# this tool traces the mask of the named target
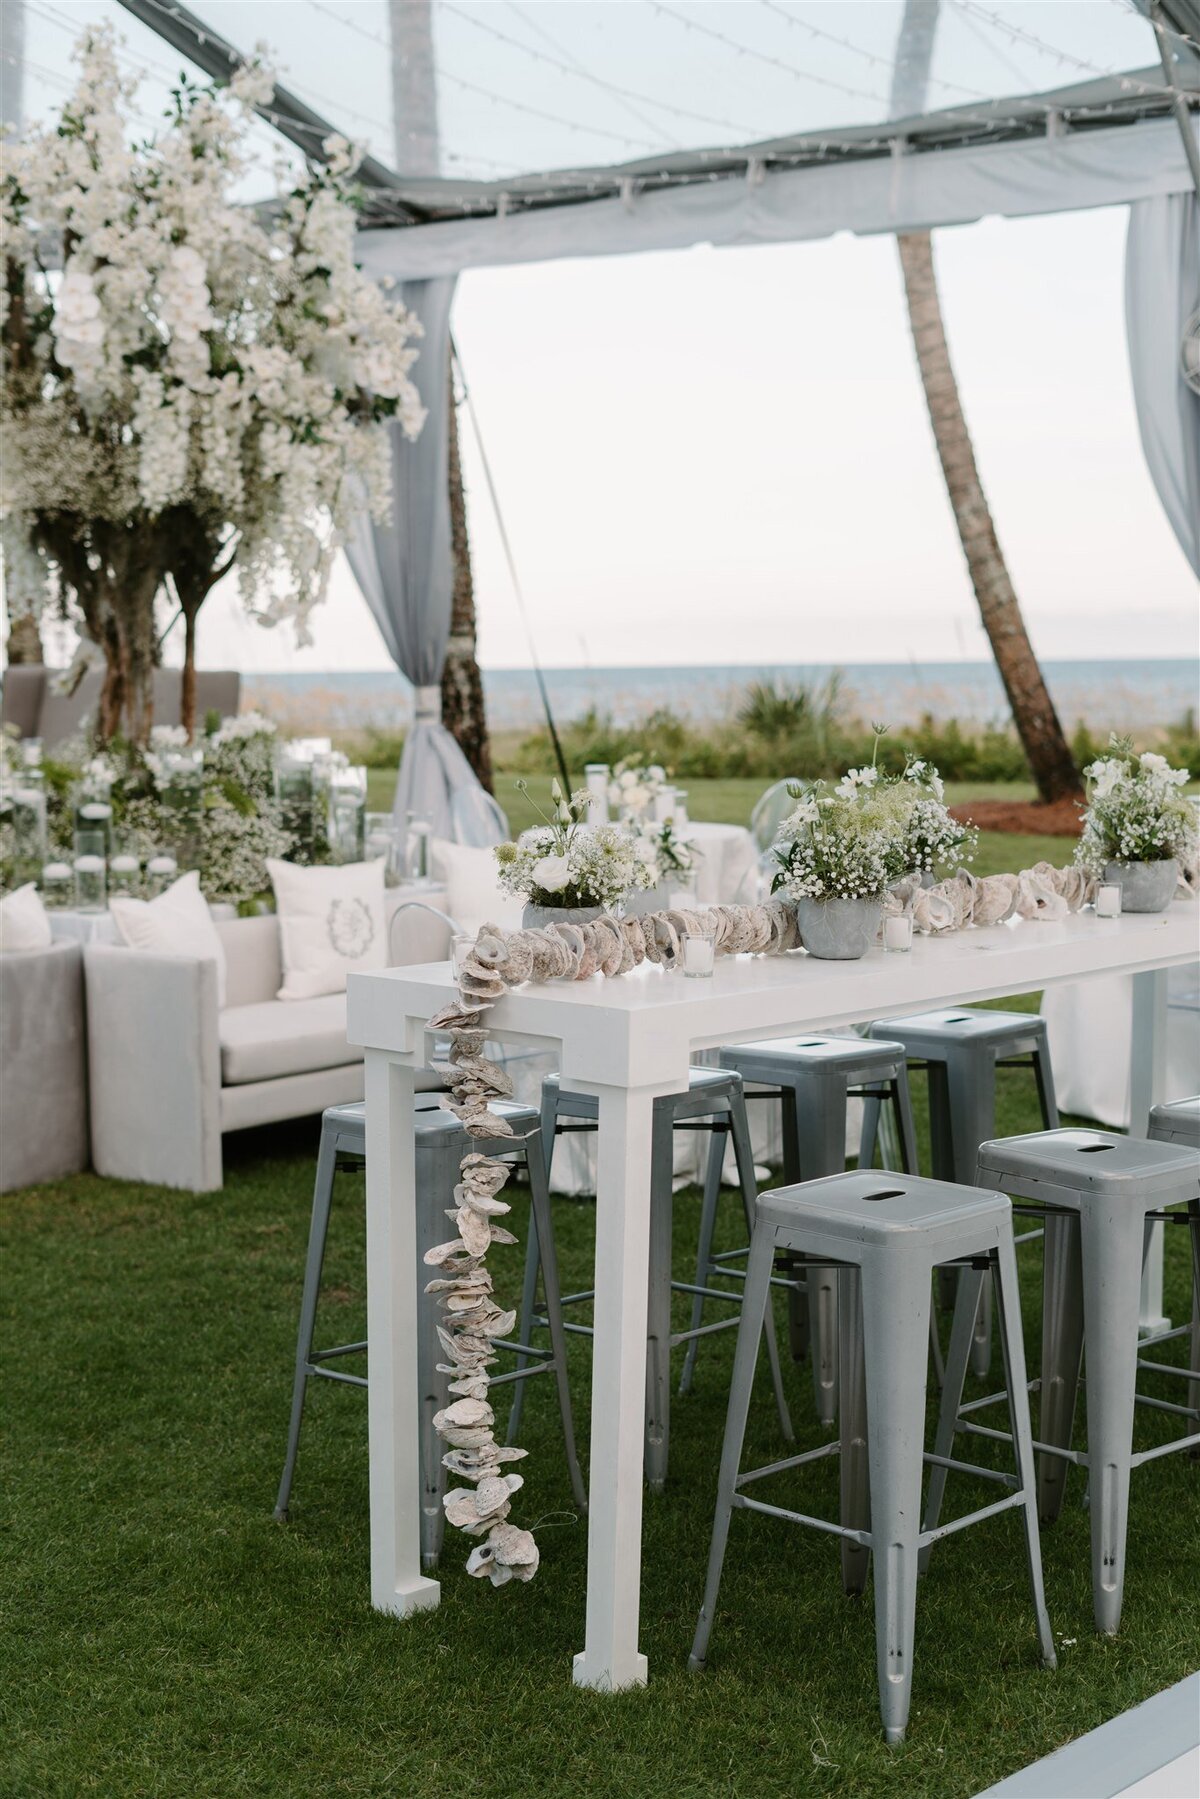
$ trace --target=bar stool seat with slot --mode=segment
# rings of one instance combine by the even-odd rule
[[[705,1208],[715,1212],[727,1135],[732,1136],[748,1236],[757,1190],[741,1078],[735,1072],[698,1065],[690,1070],[688,1091],[654,1099],[652,1124],[651,1225],[646,1414],[645,1475],[653,1490],[662,1489],[668,1470],[670,1415],[670,1355],[673,1348],[694,1338],[695,1330],[671,1331],[671,1292],[695,1293],[699,1286],[671,1280],[673,1201],[674,1131],[707,1129],[712,1135],[705,1180]],[[557,1074],[543,1081],[541,1123],[548,1181],[555,1138],[564,1131],[596,1132],[598,1125],[598,1099],[563,1089]],[[537,1308],[538,1240],[531,1230],[527,1251],[524,1287],[518,1333],[523,1345],[548,1321]],[[768,1307],[763,1324],[780,1427],[786,1442],[795,1440],[782,1381],[773,1317]],[[520,1424],[523,1394],[518,1386],[509,1422],[508,1439],[514,1442]],[[741,1293],[707,1287],[705,1296],[741,1307]],[[593,1289],[561,1296],[566,1308],[593,1299]],[[737,1327],[736,1316],[700,1328],[700,1335]],[[592,1335],[592,1326],[567,1322],[566,1331]]]
[[[979,1145],[996,1135],[996,1069],[1029,1066],[1034,1074],[1043,1127],[1056,1130],[1059,1122],[1045,1020],[1038,1015],[966,1006],[949,1008],[880,1022],[871,1026],[871,1035],[897,1039],[903,1043],[911,1066],[924,1065],[928,1071],[932,1175],[938,1179],[974,1184]],[[977,1377],[986,1379],[991,1359],[991,1287],[984,1282],[970,1361]],[[947,1310],[954,1302],[955,1276],[946,1270],[939,1278],[940,1301]]]
[[[704,1666],[733,1509],[751,1509],[840,1536],[845,1590],[859,1593],[866,1583],[868,1553],[873,1550],[878,1687],[885,1735],[890,1744],[903,1740],[910,1710],[918,1557],[934,1540],[1013,1507],[1022,1510],[1030,1579],[1042,1660],[1052,1668],[1056,1658],[1044,1598],[1036,1508],[1035,1481],[1010,1203],[1002,1194],[909,1176],[861,1170],[764,1194],[758,1201],[726,1426],[705,1595],[689,1664],[694,1670]],[[942,1526],[919,1529],[923,1466],[940,1458],[923,1453],[928,1325],[933,1268],[964,1259],[996,1271],[999,1321],[1015,1447],[1015,1476],[942,1458],[941,1466],[980,1475],[1013,1489],[1005,1497]],[[745,1473],[739,1471],[762,1317],[775,1253],[798,1250],[840,1266],[839,1349],[842,1385],[840,1441]],[[840,1453],[841,1517],[836,1523],[752,1498],[745,1487],[831,1453]]]
[[[446,1211],[453,1208],[462,1156],[476,1143],[490,1156],[521,1159],[527,1167],[531,1192],[531,1238],[535,1219],[542,1243],[549,1348],[497,1340],[497,1351],[520,1354],[520,1368],[491,1378],[491,1388],[546,1372],[555,1378],[569,1474],[576,1504],[586,1511],[586,1492],[576,1454],[556,1261],[538,1113],[534,1108],[509,1102],[493,1102],[493,1109],[507,1118],[518,1138],[471,1139],[457,1118],[429,1095],[417,1094],[415,1108],[418,1208],[418,1260],[447,1235]],[[358,1171],[366,1158],[365,1107],[361,1102],[328,1108],[323,1115],[299,1325],[288,1446],[274,1513],[278,1520],[287,1517],[308,1383],[318,1377],[365,1388],[367,1377],[327,1365],[367,1349],[365,1340],[324,1350],[312,1349],[316,1315],[336,1171]],[[444,1528],[443,1496],[448,1486],[441,1442],[433,1426],[433,1415],[449,1403],[448,1376],[436,1370],[442,1354],[435,1329],[441,1317],[435,1295],[419,1294],[418,1376],[421,1400],[421,1554],[426,1572],[437,1566]]]
[[[845,1166],[848,1099],[866,1097],[858,1157],[860,1168],[873,1165],[882,1105],[890,1103],[894,1116],[896,1151],[902,1171],[919,1172],[903,1044],[848,1035],[812,1033],[802,1037],[759,1041],[724,1047],[720,1050],[721,1067],[736,1071],[748,1088],[746,1099],[780,1102],[784,1183],[789,1185],[842,1172]],[[814,1391],[818,1419],[831,1426],[837,1417],[837,1284],[835,1271],[813,1264],[794,1286],[789,1301],[790,1346],[797,1362],[812,1351]],[[706,1190],[696,1276],[697,1288],[706,1288],[715,1279],[742,1278],[742,1272],[729,1264],[745,1260],[746,1249],[711,1255],[717,1209]],[[699,1341],[696,1336],[688,1348],[680,1393],[690,1390]],[[698,1292],[693,1305],[692,1327],[701,1326],[704,1296]]]
[[[1098,1631],[1112,1635],[1119,1627],[1123,1598],[1131,1470],[1160,1456],[1200,1445],[1200,1366],[1185,1370],[1139,1356],[1139,1294],[1148,1223],[1158,1217],[1190,1229],[1194,1300],[1200,1292],[1200,1153],[1186,1144],[1145,1141],[1096,1130],[1065,1129],[985,1142],[979,1151],[978,1182],[1045,1207],[1044,1301],[1040,1390],[1038,1497],[1041,1522],[1052,1523],[1062,1508],[1069,1463],[1088,1468],[1094,1615]],[[938,1453],[948,1455],[956,1430],[1002,1435],[972,1421],[996,1396],[961,1406],[965,1360],[951,1350],[938,1430]],[[1133,1452],[1134,1410],[1138,1402],[1187,1420],[1193,1429],[1181,1439]],[[1135,1392],[1139,1368],[1187,1379],[1187,1405],[1144,1397]],[[1070,1449],[1084,1347],[1087,1353],[1085,1452]],[[956,1339],[979,1278],[973,1273],[961,1279],[953,1330]],[[940,1493],[932,1482],[926,1522],[936,1521]]]

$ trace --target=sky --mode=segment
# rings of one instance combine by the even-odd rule
[[[813,243],[582,260],[466,273],[458,284],[453,323],[515,554],[536,652],[546,666],[976,660],[988,655],[934,449],[911,343],[894,240],[844,236]],[[1124,208],[1020,221],[990,220],[937,233],[936,252],[949,341],[987,493],[1036,649],[1046,658],[1196,655],[1197,588],[1146,474],[1132,402],[1123,320]],[[684,143],[747,142],[746,135],[886,119],[899,0],[671,0],[433,0],[443,169],[459,174],[613,161]],[[1154,39],[1129,0],[942,0],[932,74],[931,105],[971,104],[962,96],[1035,92],[1151,61]],[[206,21],[245,46],[265,38],[275,67],[306,100],[403,168],[404,145],[391,143],[387,4],[374,0],[196,0]],[[387,669],[391,662],[347,567],[339,564],[308,650],[243,615],[232,580],[213,592],[199,619],[200,665],[253,671]],[[25,10],[25,112],[44,116],[68,90],[70,46],[84,24],[113,22],[123,69],[141,72],[144,122],[160,111],[179,59],[113,0],[28,0]],[[527,667],[529,646],[467,419],[461,431],[483,665]],[[279,141],[262,126],[248,180],[265,183]]]
[[[546,666],[984,659],[988,654],[936,456],[912,349],[894,240],[842,236],[825,242],[595,259],[466,273],[456,295],[454,328],[503,507],[539,657]],[[938,233],[935,248],[949,340],[985,486],[1036,649],[1046,658],[1196,655],[1197,588],[1147,475],[1132,403],[1123,318],[1124,208],[1030,220],[991,220]],[[200,618],[201,662],[255,670],[388,668],[389,658],[346,568],[339,568],[307,651],[243,619],[234,592],[215,593]],[[469,427],[463,445],[482,664],[526,666],[529,652]]]

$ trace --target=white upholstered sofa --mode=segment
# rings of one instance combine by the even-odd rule
[[[278,1000],[282,976],[278,920],[272,915],[218,922],[226,960],[226,1004],[219,1006],[216,962],[92,942],[83,951],[87,994],[92,1160],[97,1173],[197,1191],[212,1191],[222,1186],[222,1138],[228,1131],[315,1114],[328,1106],[363,1098],[362,1052],[347,1043],[345,993],[304,1000]],[[449,953],[449,928],[434,911],[414,903],[412,889],[387,894],[392,962],[411,963],[442,959]],[[431,908],[444,904],[444,894],[435,889],[421,895]],[[441,1084],[432,1074],[423,1078],[430,1089]]]

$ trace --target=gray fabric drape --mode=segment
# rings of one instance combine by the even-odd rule
[[[350,566],[396,664],[414,686],[414,720],[401,757],[393,810],[401,827],[409,811],[428,817],[435,836],[452,837],[451,802],[456,790],[477,785],[476,777],[457,743],[441,723],[440,682],[450,627],[453,573],[448,487],[450,310],[456,279],[449,277],[401,284],[398,296],[425,328],[413,374],[428,415],[417,441],[409,443],[396,423],[390,427],[391,518],[382,526],[361,514],[345,547]]]
[[[1147,464],[1167,517],[1193,570],[1200,578],[1200,396],[1191,390],[1183,377],[1181,349],[1186,324],[1200,305],[1200,197],[1189,191],[1139,201],[1131,206],[1126,251],[1126,321],[1132,379],[1139,428]]]

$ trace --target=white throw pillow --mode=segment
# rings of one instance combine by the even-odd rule
[[[508,929],[520,929],[524,905],[523,898],[507,892],[499,885],[494,851],[435,838],[431,845],[431,872],[435,881],[445,882],[447,890],[445,909],[463,932],[475,933],[482,924],[490,922]]]
[[[28,951],[46,948],[52,943],[52,933],[47,911],[35,886],[31,881],[0,900],[0,952]]]
[[[169,888],[149,902],[121,896],[110,898],[109,907],[119,938],[132,949],[180,955],[215,961],[217,968],[218,1006],[224,1006],[226,990],[226,964],[224,948],[199,884],[199,873],[193,870],[177,879]]]
[[[278,995],[280,999],[306,999],[345,991],[347,973],[384,969],[388,955],[384,910],[384,859],[311,869],[268,858],[266,865],[274,888],[280,931],[283,983]]]

